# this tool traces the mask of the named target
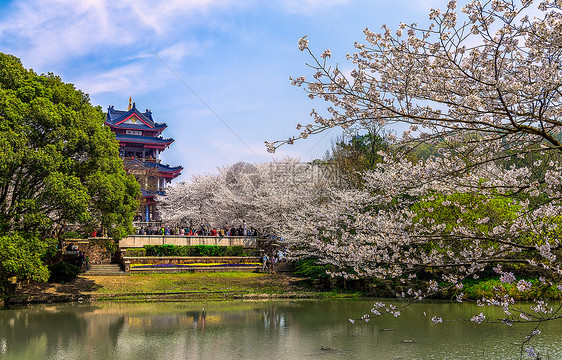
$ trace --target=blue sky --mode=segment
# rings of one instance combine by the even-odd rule
[[[100,105],[105,111],[110,104],[117,109],[126,109],[130,95],[140,110],[151,109],[156,121],[169,124],[163,135],[176,140],[162,156],[165,163],[184,166],[183,175],[177,180],[188,180],[191,175],[212,172],[218,167],[239,161],[258,162],[290,156],[306,161],[321,157],[339,132],[334,130],[281,149],[274,155],[266,153],[264,142],[287,138],[297,133],[295,124],[308,122],[311,108],[324,108],[327,104],[310,101],[303,90],[290,85],[289,76],[310,75],[305,63],[311,59],[297,49],[297,40],[307,34],[311,49],[319,54],[328,48],[333,52],[332,61],[344,69],[353,67],[345,59],[346,54],[353,51],[353,42],[363,42],[363,28],[379,29],[384,23],[395,29],[399,21],[425,23],[430,7],[446,7],[446,1],[432,0],[268,0],[126,0],[122,1],[100,0],[21,0],[17,1],[0,1],[0,51],[20,57],[25,67],[40,73],[52,72],[89,94],[93,105]]]

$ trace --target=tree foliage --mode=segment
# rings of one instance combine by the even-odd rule
[[[0,286],[1,288],[9,276],[18,276],[37,281],[46,281],[50,276],[44,261],[46,256],[56,245],[52,239],[48,240],[38,239],[34,237],[25,237],[18,233],[8,235],[0,236]]]
[[[546,275],[540,278],[544,286],[559,283],[562,272],[559,259],[561,246],[559,215],[562,211],[562,170],[560,133],[562,129],[562,3],[557,0],[510,0],[468,1],[459,9],[456,1],[450,0],[445,10],[431,9],[428,27],[401,23],[394,31],[385,25],[380,32],[364,29],[365,43],[355,42],[356,52],[347,56],[355,69],[345,72],[329,64],[330,50],[315,56],[306,37],[299,40],[299,48],[312,56],[312,76],[292,79],[293,84],[304,88],[310,98],[326,100],[330,105],[325,111],[312,110],[313,123],[296,126],[302,132],[293,138],[265,144],[270,150],[337,126],[387,126],[399,123],[409,126],[399,138],[391,133],[387,137],[396,151],[387,154],[374,170],[365,174],[365,189],[334,191],[330,202],[304,210],[313,216],[296,215],[291,223],[290,237],[297,248],[341,269],[353,269],[337,273],[343,276],[367,275],[383,278],[398,278],[406,284],[415,283],[418,269],[431,269],[436,276],[425,289],[413,286],[403,295],[419,299],[450,287],[462,288],[462,279],[477,276],[491,266],[504,283],[516,283],[515,276],[507,266],[516,260],[538,269]],[[499,296],[487,301],[488,305],[502,306],[506,316],[499,320],[509,324],[531,320],[539,322],[561,317],[560,309],[549,307],[543,300],[529,311],[513,308],[512,298]],[[412,150],[427,143],[427,157],[411,159]],[[524,290],[529,284],[521,278],[516,285]],[[470,320],[479,323],[486,319],[480,313]]]
[[[324,175],[321,168],[312,164],[302,163],[295,159],[286,160],[253,165],[241,162],[219,169],[219,173],[215,175],[195,176],[191,182],[180,183],[173,186],[167,191],[165,196],[158,198],[163,221],[169,224],[184,226],[192,224],[196,226],[203,222],[209,221],[212,226],[221,227],[226,223],[237,228],[245,219],[248,225],[257,229],[280,233],[287,223],[288,217],[305,204],[315,204],[322,201],[328,180]]]
[[[14,244],[19,244],[24,237],[36,247],[21,247],[35,260],[41,252],[40,240],[57,233],[68,224],[80,226],[84,232],[98,226],[106,228],[112,236],[119,238],[132,231],[132,217],[137,206],[139,187],[134,178],[124,172],[122,162],[118,155],[118,145],[109,129],[103,126],[104,117],[99,107],[92,106],[87,95],[62,80],[54,74],[38,75],[32,71],[24,69],[18,58],[0,53],[0,234],[7,245],[12,238]],[[23,270],[5,266],[2,271],[44,280],[44,274],[34,274],[32,265]]]
[[[139,189],[133,178],[125,174],[121,160],[118,155],[118,145],[108,128],[103,127],[103,115],[100,109],[90,105],[88,96],[53,74],[39,75],[23,68],[19,60],[13,56],[2,54],[0,58],[0,147],[0,206],[2,210],[0,228],[5,234],[12,231],[43,232],[68,224],[101,225],[109,229],[115,236],[121,236],[129,230],[132,211],[137,205],[136,198]]]
[[[376,164],[383,159],[378,153],[382,151],[388,150],[388,143],[385,137],[375,128],[363,133],[352,134],[351,138],[341,137],[336,139],[332,145],[331,149],[327,152],[320,164],[325,167],[329,167],[331,171],[335,171],[339,179],[343,186],[350,186],[357,187],[362,185],[362,173],[368,170],[374,169]]]

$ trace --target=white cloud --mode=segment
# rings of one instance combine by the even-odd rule
[[[124,9],[132,14],[144,24],[159,33],[168,29],[180,15],[181,17],[192,16],[192,21],[196,21],[193,15],[205,14],[214,9],[242,5],[245,1],[237,0],[165,0],[161,1],[147,0],[126,0],[121,2]]]
[[[104,47],[118,47],[145,42],[148,37],[172,31],[180,20],[182,26],[189,25],[189,21],[201,21],[201,14],[206,14],[211,10],[235,5],[240,0],[192,0],[188,1],[178,0],[149,1],[129,0],[118,1],[102,0],[56,0],[52,1],[32,0],[17,3],[0,24],[0,42],[5,50],[13,52],[31,66],[38,67],[63,61],[103,50]],[[175,51],[175,56],[181,55],[181,47],[169,48]],[[188,53],[189,47],[186,42],[183,49],[183,53]]]
[[[111,103],[122,109],[126,108],[126,100],[131,94],[140,108],[153,107],[156,121],[169,123],[170,129],[163,135],[176,138],[176,142],[164,155],[169,164],[186,166],[185,174],[197,173],[242,160],[250,162],[265,161],[286,156],[301,157],[303,161],[322,154],[324,145],[329,139],[314,138],[281,148],[276,155],[266,153],[263,141],[294,135],[297,119],[307,118],[310,107],[306,96],[296,97],[287,80],[289,73],[301,70],[291,70],[290,62],[302,67],[302,61],[291,57],[300,54],[294,45],[298,37],[292,33],[311,24],[295,24],[299,16],[282,17],[288,14],[304,14],[323,34],[322,26],[338,29],[348,26],[346,22],[326,24],[322,15],[334,11],[338,17],[341,9],[354,6],[356,2],[348,0],[275,0],[271,3],[251,0],[11,0],[15,3],[0,15],[0,45],[3,51],[11,52],[22,59],[25,67],[32,67],[39,72],[54,71],[87,93],[104,108]],[[163,60],[251,146],[255,154],[237,139],[157,58],[155,54]],[[285,35],[292,36],[286,43]]]
[[[207,43],[203,43],[196,41],[184,41],[175,44],[164,49],[159,51],[158,54],[160,57],[167,61],[173,62],[177,62],[181,60],[187,56],[198,56],[210,45]]]
[[[88,74],[84,77],[75,81],[77,87],[92,95],[106,92],[125,93],[129,93],[133,88],[136,94],[140,94],[146,91],[158,88],[157,80],[167,76],[167,73],[162,72],[161,76],[151,76],[150,82],[147,81],[145,66],[139,63],[135,63],[110,70],[102,73],[92,74]]]
[[[133,40],[127,31],[113,21],[108,7],[101,1],[74,1],[60,0],[51,2],[33,1],[20,3],[15,7],[14,12],[7,20],[0,24],[0,33],[2,37],[11,36],[17,41],[14,47],[17,54],[35,66],[56,62],[71,56],[83,55],[89,52],[93,47],[112,42],[116,45],[122,45]]]

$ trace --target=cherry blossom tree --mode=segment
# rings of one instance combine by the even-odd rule
[[[302,76],[291,80],[295,86],[303,86],[311,98],[320,98],[332,104],[328,109],[328,117],[312,110],[313,123],[305,126],[297,125],[301,135],[289,139],[266,144],[270,150],[335,126],[346,128],[359,122],[369,126],[373,121],[385,125],[400,122],[413,124],[403,137],[409,138],[418,130],[420,137],[435,134],[457,135],[466,131],[480,131],[493,139],[503,136],[506,141],[512,141],[522,134],[532,135],[529,141],[544,142],[550,148],[558,149],[561,145],[556,135],[560,126],[560,74],[562,19],[559,1],[551,0],[541,1],[537,8],[533,8],[533,0],[524,0],[517,6],[518,1],[498,0],[482,2],[476,0],[470,2],[458,12],[456,1],[449,1],[445,11],[432,10],[429,16],[431,23],[427,28],[421,28],[416,24],[400,24],[395,32],[385,25],[381,34],[365,28],[366,44],[355,43],[357,53],[346,56],[357,67],[348,75],[336,67],[332,68],[327,61],[331,54],[328,49],[318,58],[310,51],[306,37],[299,41],[300,50],[309,52],[314,62],[309,65],[314,71],[312,80]]]
[[[322,200],[326,182],[319,168],[311,164],[302,163],[295,159],[285,159],[268,163],[252,164],[241,162],[219,169],[218,175],[196,176],[190,182],[180,183],[171,187],[164,196],[158,198],[163,222],[173,225],[186,225],[192,222],[198,223],[203,219],[209,221],[212,226],[220,227],[227,223],[237,227],[245,220],[251,226],[262,231],[269,231],[280,234],[286,226],[289,216],[295,213],[306,204],[314,204]]]
[[[193,224],[197,225],[205,220],[214,218],[216,207],[214,200],[214,196],[221,184],[220,179],[214,175],[197,175],[192,177],[191,182],[181,182],[174,185],[166,191],[166,195],[157,197],[158,204],[162,219],[166,224],[177,226],[187,226]]]
[[[436,276],[425,286],[411,286],[404,296],[420,299],[446,289],[457,288],[459,302],[462,298],[462,279],[476,276],[487,267],[493,267],[504,283],[514,283],[522,290],[528,289],[529,283],[514,276],[512,264],[522,263],[535,268],[544,286],[560,283],[560,245],[562,202],[561,162],[562,28],[562,2],[558,0],[494,0],[484,1],[472,0],[459,9],[455,1],[448,1],[446,10],[430,10],[428,27],[401,23],[394,31],[385,25],[380,32],[364,29],[365,43],[355,43],[356,53],[346,55],[355,67],[350,73],[330,64],[331,51],[327,50],[317,57],[309,48],[309,38],[299,39],[299,49],[310,53],[312,76],[291,79],[293,84],[304,88],[311,99],[321,99],[330,104],[325,111],[312,110],[313,123],[296,126],[301,133],[287,140],[265,143],[270,151],[334,127],[406,124],[409,128],[398,139],[392,132],[388,139],[395,144],[374,171],[365,173],[365,189],[333,190],[330,201],[294,216],[289,231],[297,257],[313,254],[338,270],[334,275],[395,278],[412,285],[421,270],[429,270]],[[483,302],[504,308],[504,324],[560,319],[560,308],[551,308],[541,299],[530,311],[515,310],[512,298],[498,291],[498,296]],[[427,159],[412,160],[406,155],[423,142],[436,146],[440,153]],[[478,323],[486,320],[478,314],[471,320]]]

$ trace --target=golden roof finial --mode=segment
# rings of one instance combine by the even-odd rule
[[[128,106],[127,111],[130,111],[132,108],[132,97],[129,98],[129,102]]]

